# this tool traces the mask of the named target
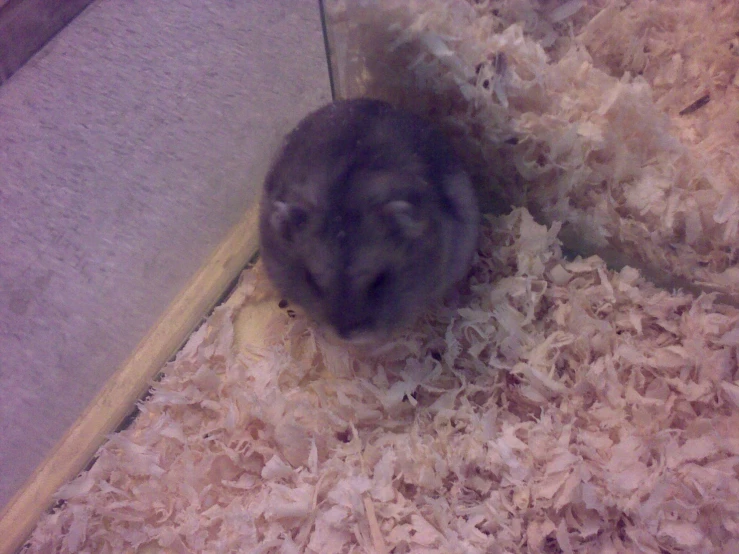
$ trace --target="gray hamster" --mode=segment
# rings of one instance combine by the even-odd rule
[[[468,176],[445,137],[425,119],[379,100],[355,99],[334,102],[306,116],[287,137],[266,178],[260,210],[261,255],[269,278],[286,299],[302,307],[318,324],[333,330],[340,338],[358,342],[381,339],[409,323],[467,273],[477,243],[479,219],[477,200]]]

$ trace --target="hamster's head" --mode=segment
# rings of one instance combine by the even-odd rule
[[[476,244],[479,215],[475,195],[467,175],[445,138],[424,119],[380,101],[365,98],[334,102],[307,116],[288,136],[265,181],[260,216],[261,255],[269,277],[286,299],[302,307],[312,318],[346,340],[381,339],[414,320],[426,307],[466,274]]]
[[[331,190],[315,193],[321,187],[311,187],[277,198],[267,198],[263,201],[260,222],[263,261],[270,278],[286,299],[300,306],[319,324],[328,327],[343,339],[358,342],[385,338],[395,330],[409,323],[449,286],[449,254],[443,240],[444,226],[432,188],[414,173],[383,171],[357,171]]]

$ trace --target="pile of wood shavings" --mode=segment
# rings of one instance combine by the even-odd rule
[[[655,289],[630,267],[614,273],[597,257],[569,261],[561,255],[557,230],[536,224],[526,210],[519,209],[484,226],[479,254],[465,289],[380,352],[352,352],[319,336],[301,315],[282,309],[259,268],[248,270],[231,298],[197,331],[143,404],[136,422],[101,448],[93,467],[59,492],[63,504],[38,524],[26,552],[163,552],[338,553],[344,552],[443,553],[553,552],[739,552],[739,375],[737,369],[739,310],[715,303],[712,295],[694,296]]]
[[[334,43],[343,44],[342,65],[346,70],[340,82],[346,94],[382,97],[430,115],[456,137],[487,194],[509,205],[526,206],[542,222],[563,221],[562,240],[575,251],[597,253],[613,264],[629,263],[668,283],[720,291],[739,304],[739,158],[736,147],[739,136],[739,4],[731,0],[540,1],[536,0],[327,0],[336,30]]]

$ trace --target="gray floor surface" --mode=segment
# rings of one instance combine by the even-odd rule
[[[99,0],[89,7],[0,89],[0,506],[5,505],[130,352],[254,199],[268,162],[281,137],[302,115],[331,98],[317,2],[304,0],[257,0],[233,2],[210,0]]]

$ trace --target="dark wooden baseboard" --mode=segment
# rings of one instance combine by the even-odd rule
[[[0,0],[0,84],[6,81],[59,31],[93,1],[91,0],[8,0],[4,1]]]

